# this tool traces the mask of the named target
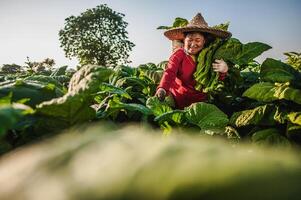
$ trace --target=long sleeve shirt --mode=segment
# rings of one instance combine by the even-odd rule
[[[187,106],[191,105],[191,104],[196,102],[205,101],[207,98],[207,94],[200,91],[195,90],[196,81],[194,80],[193,75],[196,69],[197,64],[192,58],[191,56],[186,54],[183,48],[180,48],[172,54],[160,82],[158,88],[162,88],[173,95],[177,108],[182,109]],[[222,80],[226,77],[226,73],[219,73],[219,79]]]

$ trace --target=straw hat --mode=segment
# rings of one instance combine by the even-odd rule
[[[185,36],[184,35],[185,32],[192,32],[196,31],[197,32],[208,33],[216,37],[223,38],[227,38],[231,37],[232,34],[230,32],[214,28],[208,26],[207,22],[206,22],[200,12],[186,25],[187,26],[170,29],[164,32],[164,34],[168,39],[173,40],[183,40]]]

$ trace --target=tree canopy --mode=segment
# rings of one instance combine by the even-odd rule
[[[89,9],[77,16],[71,16],[65,19],[65,27],[59,31],[59,39],[67,57],[70,58],[74,57],[78,58],[80,64],[95,64],[107,66],[114,66],[118,64],[122,64],[129,63],[128,57],[130,52],[134,46],[134,44],[128,40],[128,33],[126,30],[128,23],[123,20],[124,14],[114,11],[105,4],[101,4],[95,8]]]

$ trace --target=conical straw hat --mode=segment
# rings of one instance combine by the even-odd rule
[[[232,34],[230,32],[214,28],[208,26],[207,22],[206,22],[201,14],[202,13],[198,13],[186,26],[182,27],[175,28],[165,31],[164,34],[168,39],[173,40],[183,40],[184,38],[184,33],[187,32],[197,32],[208,33],[216,37],[223,38],[227,38],[231,37]]]

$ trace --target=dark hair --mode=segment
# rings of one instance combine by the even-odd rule
[[[210,46],[209,45],[210,43],[214,41],[215,37],[212,35],[208,33],[195,31],[192,31],[188,32],[184,32],[183,35],[184,33],[184,38],[189,34],[193,34],[197,33],[203,35],[205,39],[205,43],[204,47]]]

